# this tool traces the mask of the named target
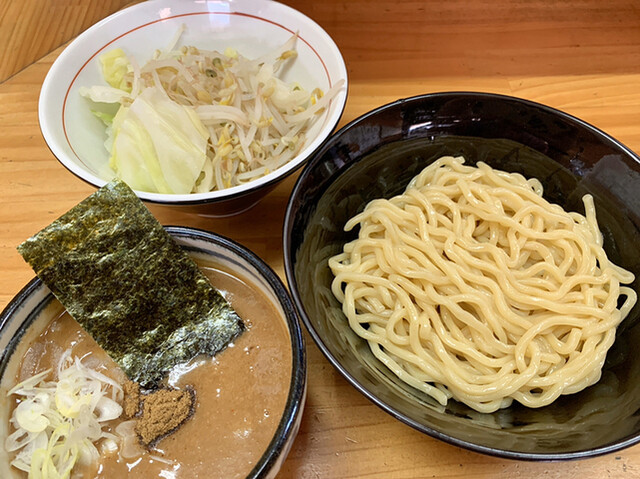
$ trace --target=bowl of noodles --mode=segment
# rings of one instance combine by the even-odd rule
[[[187,208],[212,217],[241,213],[258,202],[285,177],[297,170],[334,130],[342,114],[347,98],[347,70],[339,49],[322,27],[301,13],[281,3],[264,0],[203,0],[163,0],[136,4],[111,15],[78,36],[56,59],[43,83],[39,101],[39,121],[46,144],[64,167],[87,183],[100,187],[115,177],[123,180],[146,202]]]
[[[640,442],[640,381],[640,353],[634,345],[640,338],[638,287],[640,272],[640,203],[635,195],[640,187],[640,157],[607,134],[570,115],[531,101],[493,94],[460,92],[431,94],[397,101],[369,112],[341,129],[314,155],[295,184],[287,209],[283,234],[286,276],[299,314],[319,348],[344,377],[372,402],[403,422],[433,437],[482,453],[525,460],[568,460],[608,453]]]

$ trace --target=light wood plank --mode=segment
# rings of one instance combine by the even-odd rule
[[[104,17],[119,10],[124,6],[130,4],[131,0],[3,0],[0,4],[0,52],[0,83],[74,37]]]

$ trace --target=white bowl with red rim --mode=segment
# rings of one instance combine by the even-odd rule
[[[45,78],[39,100],[39,123],[46,143],[57,159],[72,173],[96,187],[103,185],[110,179],[104,174],[109,155],[104,145],[106,137],[105,126],[91,111],[92,103],[78,93],[80,88],[106,84],[100,69],[99,56],[119,46],[141,65],[150,59],[154,51],[166,46],[183,24],[186,28],[178,45],[193,45],[200,48],[221,51],[231,46],[246,58],[255,58],[280,46],[295,33],[299,34],[296,46],[298,56],[281,77],[285,82],[297,81],[306,89],[320,88],[325,92],[339,81],[344,81],[344,86],[307,133],[307,141],[301,152],[288,163],[263,177],[246,184],[208,193],[184,194],[165,194],[135,191],[145,201],[173,206],[197,207],[196,211],[214,216],[222,216],[243,211],[254,205],[280,181],[303,165],[309,156],[320,147],[337,126],[345,106],[347,95],[347,70],[341,53],[334,41],[317,23],[294,9],[280,3],[268,0],[154,0],[128,7],[102,20],[77,37],[58,57]]]

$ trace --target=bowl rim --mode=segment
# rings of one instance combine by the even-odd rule
[[[457,438],[414,420],[399,411],[379,398],[353,377],[331,352],[314,326],[304,307],[298,288],[294,270],[294,261],[290,255],[290,251],[294,222],[294,210],[298,209],[295,199],[302,193],[311,171],[321,163],[321,158],[343,134],[369,118],[374,117],[382,112],[409,103],[418,103],[438,98],[457,98],[464,96],[480,99],[500,100],[522,105],[559,116],[564,120],[584,128],[622,151],[640,163],[640,156],[610,135],[587,122],[560,110],[534,101],[502,94],[470,91],[447,91],[428,93],[400,99],[382,105],[362,114],[342,127],[327,140],[324,144],[309,160],[298,177],[288,200],[283,223],[283,250],[285,273],[289,289],[300,318],[315,344],[327,359],[352,386],[374,404],[396,419],[421,432],[455,446],[491,456],[511,459],[531,461],[559,461],[574,460],[605,455],[640,443],[640,434],[594,448],[562,453],[541,453],[516,451],[485,446]]]
[[[162,205],[178,205],[183,206],[204,205],[234,200],[270,187],[288,177],[302,167],[328,139],[339,123],[345,109],[349,90],[348,70],[341,52],[334,40],[318,23],[303,13],[289,6],[274,0],[188,0],[180,3],[182,8],[198,8],[198,13],[211,15],[219,13],[258,18],[293,33],[292,29],[280,23],[269,14],[264,18],[245,12],[245,8],[254,11],[262,4],[287,13],[297,18],[321,39],[321,43],[331,50],[332,60],[336,62],[336,77],[332,78],[324,61],[312,44],[301,36],[299,38],[308,45],[318,58],[326,72],[331,86],[344,79],[343,88],[331,102],[337,102],[334,110],[327,115],[318,135],[307,139],[307,143],[301,152],[289,161],[269,174],[238,186],[203,193],[173,194],[156,193],[134,190],[137,196],[147,202]],[[184,13],[172,15],[168,18],[160,18],[153,14],[158,10],[158,2],[173,4],[176,0],[157,0],[157,2],[143,2],[128,6],[106,17],[93,25],[73,39],[53,62],[42,84],[38,101],[38,122],[41,133],[50,152],[62,166],[75,176],[91,186],[100,187],[108,182],[76,165],[58,146],[57,135],[52,131],[46,118],[48,111],[54,107],[48,105],[47,101],[55,92],[53,83],[58,73],[62,69],[67,58],[76,54],[76,50],[81,48],[86,38],[107,27],[110,23],[119,21],[121,17],[135,15],[141,11],[149,15],[148,22],[142,22],[142,26],[192,14]],[[66,112],[66,98],[78,75],[89,63],[95,59],[96,53],[85,62],[68,86],[62,106],[62,117]],[[230,9],[226,12],[215,12],[206,9],[207,5],[225,5]],[[114,37],[112,42],[130,32]]]
[[[267,448],[248,475],[246,479],[255,479],[265,477],[278,462],[284,459],[281,455],[288,452],[288,448],[295,437],[305,403],[307,383],[307,369],[305,340],[295,308],[285,285],[272,268],[262,259],[242,244],[222,235],[197,228],[170,225],[163,228],[175,239],[192,239],[210,243],[229,251],[254,267],[272,290],[284,312],[283,319],[289,332],[292,351],[291,375],[286,403],[277,428]],[[0,314],[0,331],[14,316],[33,293],[46,286],[42,280],[37,276],[32,279],[13,297]],[[50,291],[46,295],[48,300],[54,296]],[[1,358],[7,352],[2,351]],[[18,333],[23,329],[21,324]],[[41,301],[36,307],[41,306]]]

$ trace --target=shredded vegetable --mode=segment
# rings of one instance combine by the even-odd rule
[[[79,358],[72,358],[69,349],[60,358],[57,370],[57,380],[47,381],[47,377],[52,371],[46,370],[16,385],[8,394],[18,396],[19,402],[11,415],[11,423],[16,430],[6,438],[5,447],[7,451],[17,453],[11,464],[18,469],[29,473],[29,479],[68,479],[75,464],[95,464],[100,454],[96,446],[99,441],[103,441],[108,449],[117,448],[118,437],[102,429],[105,423],[121,416],[122,410],[123,389],[115,381],[97,371],[84,366]]]
[[[107,125],[106,149],[111,153],[110,165],[117,175],[135,189],[152,192],[173,193],[200,193],[240,185],[270,173],[293,159],[304,147],[308,130],[343,86],[344,81],[339,81],[326,92],[316,88],[309,92],[297,83],[286,83],[278,77],[285,64],[296,59],[296,34],[275,51],[254,60],[246,59],[231,47],[222,52],[199,49],[193,46],[174,47],[181,35],[181,29],[165,50],[157,50],[151,60],[141,67],[121,49],[112,50],[101,57],[103,75],[110,86],[99,85],[81,89],[80,93],[95,102],[121,104],[115,118],[96,113]],[[180,108],[193,111],[188,126],[191,134],[168,134],[167,129],[186,124],[172,115]],[[138,115],[137,122],[126,122],[142,97],[153,97],[145,102],[147,118]],[[197,156],[203,137],[206,145],[203,157]],[[185,178],[175,182],[171,177],[186,170]],[[177,105],[173,110],[167,108],[169,100]],[[153,95],[148,94],[149,89],[155,90]],[[199,137],[194,131],[204,134]]]

